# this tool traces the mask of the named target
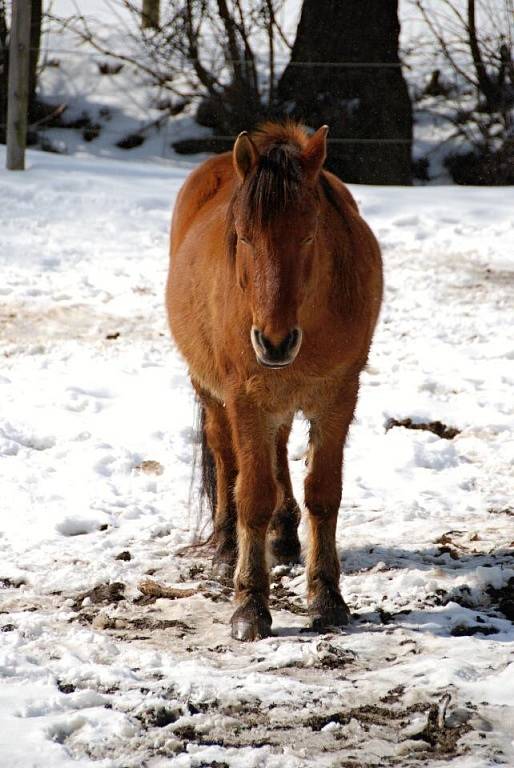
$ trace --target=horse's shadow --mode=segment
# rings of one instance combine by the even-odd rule
[[[421,549],[407,549],[380,545],[371,547],[344,548],[341,554],[342,587],[344,592],[345,576],[368,575],[371,570],[385,574],[402,568],[428,572],[438,567],[445,575],[446,588],[437,588],[433,594],[424,594],[424,603],[386,611],[380,605],[380,595],[377,594],[376,608],[362,610],[352,605],[352,620],[349,627],[328,629],[332,633],[392,632],[401,629],[441,636],[475,636],[479,639],[500,642],[512,642],[514,635],[514,552],[506,547],[493,553],[467,552],[452,542]],[[309,632],[307,619],[304,626],[275,626],[274,635],[283,638],[319,638],[319,633]],[[487,571],[477,579],[477,568],[491,569],[491,580],[487,580]]]
[[[474,570],[478,567],[490,568],[499,566],[512,569],[514,576],[514,550],[506,547],[497,550],[493,553],[469,552],[451,542],[447,544],[434,545],[424,549],[406,549],[381,545],[357,548],[345,547],[340,551],[341,569],[343,575],[353,575],[359,572],[366,572],[382,563],[384,571],[410,568],[423,571],[427,571],[437,567],[449,572],[461,573]]]

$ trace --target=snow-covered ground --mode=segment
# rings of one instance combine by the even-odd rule
[[[33,152],[27,173],[0,173],[0,357],[0,765],[4,768],[55,768],[74,765],[110,768],[230,766],[236,768],[322,766],[449,765],[467,768],[514,764],[514,625],[514,518],[514,322],[514,193],[512,189],[434,188],[353,188],[383,247],[386,276],[385,303],[346,454],[345,485],[338,536],[342,565],[342,591],[355,619],[348,631],[320,636],[304,632],[304,568],[275,570],[272,597],[275,637],[244,646],[229,639],[230,591],[210,580],[208,552],[179,555],[199,526],[196,499],[188,506],[194,439],[193,401],[186,371],[167,334],[163,304],[170,209],[190,165],[158,165],[63,157]],[[298,496],[301,500],[305,425],[297,422],[291,442],[292,470]],[[389,418],[442,423],[461,431],[451,440],[427,431],[385,426]],[[194,593],[174,599],[143,597],[137,586],[146,578]]]

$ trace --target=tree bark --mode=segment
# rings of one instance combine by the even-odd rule
[[[42,0],[31,0],[30,44],[29,71],[29,121],[38,119],[40,116],[38,112],[36,94],[38,61],[39,57],[42,17]]]
[[[158,29],[160,20],[160,0],[143,0],[142,11],[142,20],[141,24],[143,29]]]
[[[6,131],[7,102],[8,82],[8,71],[9,51],[7,43],[8,32],[7,28],[6,11],[6,5],[5,0],[0,0],[0,143],[5,143]]]
[[[316,128],[325,123],[331,127],[328,166],[346,181],[360,183],[411,184],[412,109],[398,54],[398,44],[400,28],[398,17],[398,0],[304,0],[291,59],[278,85],[278,94],[284,111]]]
[[[479,88],[485,98],[488,112],[493,112],[499,108],[501,104],[501,90],[488,74],[487,69],[483,61],[477,36],[475,12],[475,0],[468,0],[467,8],[468,12],[468,39],[478,82]]]
[[[31,0],[17,0],[13,3],[9,51],[9,72],[7,122],[7,170],[24,170],[25,164],[25,155],[29,93],[28,87],[29,81],[29,61]]]

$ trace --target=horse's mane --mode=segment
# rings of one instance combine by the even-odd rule
[[[290,121],[279,123],[267,122],[250,135],[259,152],[259,159],[256,167],[237,193],[239,204],[252,213],[251,218],[253,225],[258,229],[267,228],[277,216],[284,212],[288,207],[297,203],[301,196],[303,172],[301,161],[301,153],[308,140],[308,133],[303,125]],[[233,222],[233,199],[228,212],[227,237],[229,252],[235,253],[235,236]]]
[[[256,167],[243,186],[241,204],[252,212],[252,218],[257,228],[266,228],[273,219],[298,201],[301,195],[303,171],[301,160],[301,152],[307,141],[306,129],[297,123],[286,122],[284,123],[266,123],[252,134],[252,138],[259,152],[259,159]]]

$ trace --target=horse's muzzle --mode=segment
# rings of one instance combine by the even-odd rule
[[[298,354],[302,341],[302,333],[301,329],[297,327],[292,329],[278,344],[274,344],[268,339],[264,335],[256,326],[252,326],[251,333],[251,342],[255,352],[258,362],[263,366],[276,369],[286,367],[292,363]]]

